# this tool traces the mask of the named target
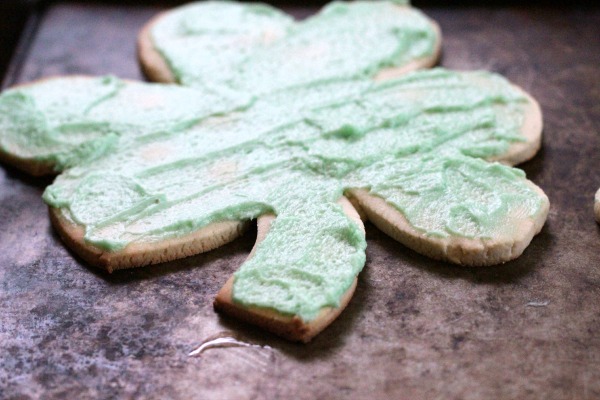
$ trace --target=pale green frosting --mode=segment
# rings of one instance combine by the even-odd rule
[[[252,219],[270,211],[278,215],[267,238],[259,245],[255,254],[235,275],[233,299],[241,304],[266,307],[311,321],[323,307],[336,305],[365,263],[365,238],[360,228],[345,215],[336,202],[348,188],[366,188],[399,210],[417,231],[436,237],[492,238],[512,234],[508,216],[530,218],[540,214],[544,200],[530,185],[521,170],[482,160],[505,153],[511,143],[524,140],[520,130],[528,100],[503,78],[486,72],[458,73],[436,68],[378,84],[366,79],[335,80],[285,89],[256,98],[215,95],[175,86],[123,82],[113,78],[85,79],[65,78],[7,91],[0,96],[0,149],[30,159],[55,161],[58,169],[68,167],[46,190],[43,197],[49,205],[61,208],[68,218],[85,227],[85,241],[107,251],[117,251],[131,243],[159,241],[187,234],[218,221]]]
[[[347,3],[335,2],[329,4],[317,14],[299,23],[282,12],[263,4],[242,5],[236,2],[195,2],[173,10],[156,22],[151,31],[151,37],[155,47],[164,57],[176,79],[180,83],[210,91],[233,91],[259,94],[278,89],[315,82],[373,76],[382,69],[389,67],[401,67],[417,59],[431,57],[440,38],[429,19],[419,11],[398,2],[386,1],[371,2],[357,1]]]
[[[118,251],[131,243],[160,241],[184,235],[218,221],[252,219],[269,212],[277,214],[267,237],[258,247],[254,256],[235,275],[233,299],[245,305],[267,307],[311,321],[323,307],[336,306],[365,262],[365,238],[359,227],[344,214],[337,201],[348,188],[367,188],[399,210],[416,230],[435,237],[489,238],[512,234],[508,216],[532,217],[540,212],[543,199],[529,186],[522,171],[481,160],[503,154],[512,142],[523,140],[520,130],[527,99],[501,77],[486,73],[454,73],[441,69],[413,74],[381,84],[369,80],[384,68],[403,66],[415,60],[432,56],[439,38],[431,22],[418,11],[395,2],[333,3],[301,24],[267,5],[206,2],[180,7],[159,20],[151,29],[152,40],[179,82],[194,88],[124,82],[114,78],[64,78],[8,91],[0,96],[0,150],[23,159],[47,162],[64,171],[44,193],[46,203],[62,209],[66,217],[85,228],[85,241],[107,251]]]

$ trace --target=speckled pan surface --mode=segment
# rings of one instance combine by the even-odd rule
[[[461,269],[422,257],[401,247],[367,223],[367,262],[354,297],[341,317],[307,347],[294,345],[215,314],[210,301],[248,254],[254,241],[253,231],[232,244],[206,254],[173,263],[105,276],[87,267],[66,250],[51,229],[40,195],[49,180],[36,180],[2,165],[0,174],[0,354],[0,398],[220,398],[263,399],[292,396],[299,399],[348,397],[392,398],[597,398],[600,394],[599,288],[600,234],[591,209],[595,190],[600,185],[600,172],[596,168],[600,151],[598,96],[591,78],[599,74],[600,48],[596,39],[599,12],[519,10],[425,9],[426,14],[439,21],[446,38],[442,66],[459,69],[485,68],[501,73],[533,94],[546,112],[543,151],[522,169],[549,195],[553,205],[546,226],[520,259],[488,270]],[[45,15],[27,58],[15,77],[20,82],[66,73],[104,74],[110,72],[125,78],[141,78],[135,60],[135,32],[159,9],[72,5],[54,5]],[[260,347],[212,349],[193,359],[186,355],[204,340],[224,332],[236,332],[239,339]]]

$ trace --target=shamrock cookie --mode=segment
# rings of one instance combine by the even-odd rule
[[[0,94],[0,157],[33,173],[62,172],[44,194],[53,223],[66,243],[91,264],[110,270],[163,262],[210,250],[236,238],[250,219],[258,218],[258,240],[249,258],[219,292],[214,304],[218,309],[257,324],[292,340],[308,341],[334,319],[348,303],[365,262],[366,240],[357,208],[382,230],[412,249],[433,258],[468,265],[491,265],[517,258],[546,221],[548,197],[519,170],[508,167],[531,158],[539,148],[542,125],[540,108],[533,98],[498,75],[484,72],[454,72],[442,69],[414,72],[395,78],[393,73],[433,63],[439,51],[439,33],[435,25],[413,9],[386,2],[374,3],[336,3],[299,25],[269,7],[228,3],[203,3],[165,14],[146,27],[140,38],[141,61],[151,77],[188,86],[127,82],[112,78],[69,77],[46,80]]]
[[[237,237],[245,221],[265,215],[276,214],[266,236],[218,297],[217,306],[297,340],[308,340],[344,307],[365,261],[365,234],[350,205],[337,203],[343,194],[355,197],[373,222],[410,248],[432,257],[469,265],[486,265],[506,261],[518,256],[546,220],[548,198],[518,170],[485,159],[513,162],[527,159],[539,144],[541,126],[539,109],[533,99],[497,75],[482,72],[460,73],[437,69],[377,83],[370,80],[343,80],[282,90],[253,99],[212,97],[188,88],[119,81],[114,78],[60,78],[5,92],[0,98],[3,133],[0,143],[16,157],[35,159],[65,170],[44,193],[54,222],[65,241],[90,263],[112,270],[170,260],[207,250]],[[264,309],[282,318],[265,318]]]

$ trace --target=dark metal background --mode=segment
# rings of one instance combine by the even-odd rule
[[[459,69],[487,69],[501,73],[536,96],[543,108],[545,128],[542,151],[522,168],[550,196],[551,208],[547,224],[519,259],[501,266],[480,269],[462,268],[431,260],[411,252],[367,223],[367,265],[359,277],[358,289],[345,313],[309,345],[291,344],[258,330],[214,314],[211,303],[218,289],[243,261],[252,246],[255,231],[220,249],[180,261],[107,275],[87,266],[64,247],[50,226],[41,193],[51,179],[34,179],[7,166],[0,167],[0,399],[156,398],[161,399],[333,399],[337,398],[402,399],[600,399],[600,229],[592,214],[593,194],[600,185],[600,12],[594,10],[542,8],[428,8],[424,11],[439,22],[444,35],[442,66]],[[142,79],[135,57],[135,36],[141,25],[163,7],[113,4],[56,3],[40,13],[24,37],[5,82],[24,82],[56,74],[114,74],[123,78]],[[198,358],[188,358],[187,353],[209,336],[231,331],[242,339],[264,347],[214,349]],[[315,9],[287,8],[299,16]]]

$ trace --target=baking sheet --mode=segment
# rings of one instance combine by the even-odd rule
[[[442,66],[458,69],[487,69],[499,72],[534,95],[542,105],[545,126],[542,151],[522,167],[530,179],[543,188],[552,202],[548,223],[518,260],[496,267],[478,269],[458,267],[431,260],[410,251],[367,224],[367,263],[349,307],[331,326],[308,345],[292,344],[262,331],[216,314],[211,307],[214,295],[245,258],[254,243],[255,229],[235,242],[212,252],[174,262],[109,275],[87,266],[64,247],[50,226],[41,193],[51,179],[33,179],[3,164],[0,170],[0,398],[161,398],[184,399],[362,398],[380,399],[600,398],[600,228],[592,218],[593,193],[600,187],[600,12],[594,10],[438,8],[424,11],[440,23],[444,37]],[[123,78],[142,79],[135,57],[135,33],[160,8],[59,3],[44,12],[30,44],[6,81],[18,83],[52,75],[75,74],[113,74]],[[200,357],[188,357],[189,352],[214,335],[233,336],[254,346],[217,348],[203,352]],[[288,9],[297,15],[307,15],[309,9]]]

